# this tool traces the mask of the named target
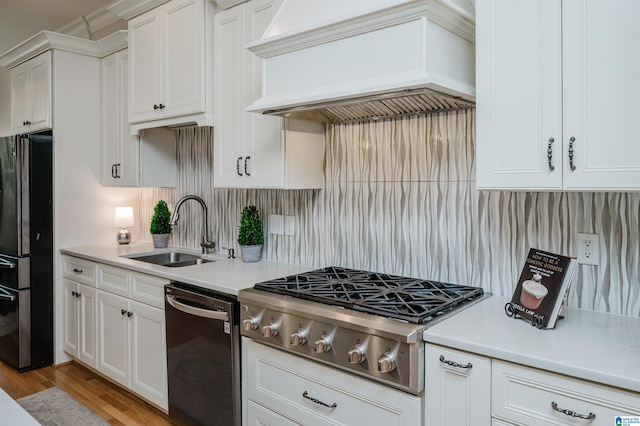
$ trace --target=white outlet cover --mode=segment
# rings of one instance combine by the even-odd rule
[[[578,263],[588,265],[599,265],[599,236],[596,234],[577,233],[577,245]],[[590,247],[587,249],[588,244]]]
[[[293,216],[285,216],[285,235],[292,236],[295,234],[295,217]]]
[[[284,216],[271,214],[269,217],[269,234],[284,235]]]

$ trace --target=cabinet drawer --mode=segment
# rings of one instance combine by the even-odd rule
[[[96,274],[97,264],[94,262],[74,257],[63,256],[63,275],[64,277],[89,286],[96,287]]]
[[[384,386],[282,351],[249,341],[247,346],[248,350],[248,391],[249,399],[279,414],[302,424],[331,425],[341,424],[348,425],[393,425],[412,426],[421,424],[421,401],[419,397]],[[330,407],[313,401],[321,401]]]
[[[170,280],[141,273],[131,272],[131,298],[135,300],[164,310],[164,285],[169,284]]]
[[[608,425],[615,424],[614,419],[618,416],[640,416],[640,396],[633,393],[527,367],[494,360],[492,366],[493,416],[520,424],[533,425]],[[595,415],[594,419],[588,420],[572,416],[568,411],[585,416]],[[566,414],[553,409],[552,404],[556,405],[558,410],[568,410]]]
[[[130,273],[128,270],[107,265],[99,264],[98,267],[98,288],[106,291],[126,297],[129,297],[129,292],[130,286],[129,279]]]

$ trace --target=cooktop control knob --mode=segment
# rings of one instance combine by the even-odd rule
[[[324,335],[317,340],[316,340],[314,344],[315,350],[318,353],[323,353],[331,351],[332,347],[331,342],[331,340],[329,336]]]
[[[251,331],[256,330],[259,326],[259,318],[253,317],[253,316],[243,320],[243,327],[245,331]]]
[[[263,336],[266,337],[273,337],[277,336],[279,332],[278,326],[275,322],[270,322],[270,323],[266,325],[262,328]]]
[[[348,357],[350,365],[351,364],[358,364],[364,362],[366,359],[366,353],[364,348],[360,345],[356,345],[350,349],[348,353]]]
[[[292,346],[297,346],[304,345],[307,341],[306,332],[305,334],[304,330],[298,329],[290,335],[290,342]]]
[[[387,352],[381,356],[378,360],[378,371],[382,373],[389,373],[396,369],[396,362],[395,358],[391,353]]]

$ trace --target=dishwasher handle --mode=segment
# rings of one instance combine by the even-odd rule
[[[188,314],[211,319],[225,321],[229,321],[229,312],[204,309],[192,306],[178,301],[174,296],[166,295],[166,299],[169,304],[176,309],[183,312]]]

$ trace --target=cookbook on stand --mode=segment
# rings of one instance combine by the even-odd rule
[[[546,329],[554,328],[560,315],[561,308],[574,274],[577,263],[577,259],[532,248],[527,257],[511,301],[505,308],[508,315],[518,318],[523,318],[539,328]]]

